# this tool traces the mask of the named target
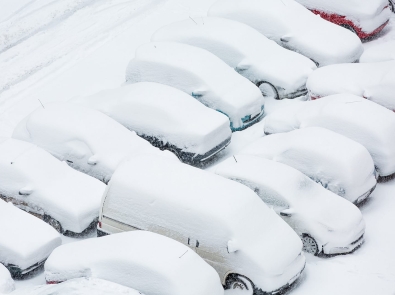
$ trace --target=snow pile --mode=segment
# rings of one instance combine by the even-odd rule
[[[364,51],[364,52],[360,58],[360,63],[368,63],[386,61],[391,61],[395,60],[395,40],[392,41],[384,42],[380,44],[370,47]]]
[[[308,77],[307,85],[310,95],[313,99],[334,94],[347,93],[359,96],[375,102],[391,110],[395,110],[395,99],[393,95],[395,91],[395,61],[387,61],[387,62],[352,64],[341,64],[328,66],[315,71]]]
[[[8,270],[4,265],[0,264],[0,294],[5,294],[9,293],[15,289],[14,282],[9,271]]]
[[[294,93],[301,89],[305,89],[305,85],[308,76],[316,67],[312,61],[305,57],[294,52],[285,49],[267,38],[254,29],[242,23],[221,18],[211,17],[203,17],[205,18],[188,19],[165,26],[158,30],[152,37],[152,41],[166,41],[179,42],[203,48],[215,54],[242,75],[255,83],[265,81],[274,85],[277,89],[280,99]]]
[[[89,239],[63,245],[55,250],[45,263],[45,274],[47,282],[57,282],[80,277],[91,277],[103,279],[136,289],[147,295],[204,295],[209,294],[220,295],[224,292],[217,273],[193,251],[184,245],[166,237],[154,233],[143,231],[136,231],[116,234],[95,239]]]
[[[44,150],[30,143],[10,138],[0,138],[0,194],[22,209],[42,216],[48,215],[61,223],[62,229],[78,233],[87,228],[98,215],[101,199],[105,186],[102,182],[73,169],[65,163],[60,161]]]
[[[256,192],[267,205],[275,210],[278,215],[283,211],[291,215],[283,218],[296,232],[301,238],[303,234],[308,234],[316,240],[320,249],[325,245],[324,251],[330,251],[330,248],[336,246],[341,247],[348,246],[363,234],[365,226],[360,210],[354,205],[346,200],[325,189],[294,168],[277,162],[253,156],[243,155],[236,155],[236,160],[231,157],[216,166],[215,173],[244,184]],[[343,252],[350,252],[344,248]]]
[[[395,173],[395,116],[392,112],[370,101],[353,95],[345,94],[338,94],[325,97],[317,100],[305,102],[299,102],[279,109],[266,116],[264,125],[265,133],[274,133],[285,132],[300,128],[313,127],[322,127],[343,135],[362,144],[369,152],[380,175],[385,176]]]
[[[73,279],[56,285],[42,285],[31,287],[27,287],[19,289],[11,294],[13,295],[73,295],[121,295],[119,294],[128,295],[143,295],[139,291],[114,283],[109,281],[93,278],[81,278],[77,279]]]
[[[218,271],[223,282],[229,271],[246,276],[258,287],[266,291],[273,291],[285,285],[304,268],[304,257],[299,255],[302,247],[300,239],[287,224],[265,205],[254,192],[242,185],[205,171],[177,162],[157,157],[140,156],[132,158],[118,168],[109,184],[100,219],[107,217],[133,227],[164,234],[185,244],[191,243],[191,247]]]
[[[296,130],[285,133],[266,136],[254,142],[242,150],[239,154],[253,155],[277,161],[293,167],[302,172],[329,190],[343,197],[352,202],[356,201],[370,191],[376,184],[374,163],[368,151],[360,144],[351,140],[346,137],[326,129],[317,127],[308,128]]]
[[[321,66],[337,63],[351,62],[358,60],[363,51],[363,48],[360,40],[355,34],[336,25],[322,19],[308,10],[300,4],[293,0],[219,0],[209,10],[208,15],[232,19],[246,24],[254,28],[267,37],[284,47],[302,54],[316,62]]]
[[[136,153],[162,154],[167,156],[177,158],[168,151],[163,152],[153,147],[146,141],[124,127],[114,120],[96,110],[70,103],[53,103],[37,109],[18,124],[13,133],[13,137],[19,139],[34,143],[43,148],[61,160],[65,160],[72,167],[99,179],[107,183],[118,165],[127,158]]]
[[[0,200],[0,233],[1,237],[0,248],[0,262],[6,265],[14,265],[18,267],[23,271],[29,267],[46,259],[52,251],[62,243],[59,235],[56,230],[41,220],[15,207],[10,203]]]
[[[255,117],[260,115],[263,109],[264,99],[259,89],[248,80],[238,74],[224,62],[213,54],[203,49],[179,43],[161,42],[155,42],[142,45],[136,51],[135,58],[130,61],[126,71],[126,81],[129,83],[144,82],[156,82],[168,85],[179,89],[196,98],[205,105],[226,114],[230,120],[232,129],[237,130],[244,128],[246,125],[243,120],[247,116]]]
[[[222,114],[206,107],[190,96],[179,90],[162,84],[147,82],[140,82],[142,83],[127,84],[121,87],[102,91],[91,96],[79,99],[73,101],[98,110],[111,117],[129,129],[135,131],[138,135],[152,136],[163,142],[180,147],[183,151],[191,153],[204,154],[231,137],[228,118]]]

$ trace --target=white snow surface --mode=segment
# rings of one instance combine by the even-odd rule
[[[215,110],[219,110],[228,116],[234,128],[239,128],[243,126],[242,118],[248,115],[252,116],[260,113],[264,103],[264,98],[260,90],[247,79],[238,74],[228,65],[218,57],[206,50],[196,47],[184,44],[172,42],[153,42],[142,45],[138,48],[136,52],[135,58],[130,61],[126,71],[126,79],[127,83],[145,82],[156,82],[168,85],[179,89],[195,97],[205,105]]]
[[[118,88],[105,90],[87,97],[76,99],[72,101],[100,111],[116,120],[124,126],[140,135],[154,136],[165,143],[169,143],[181,148],[186,152],[204,154],[231,137],[231,132],[228,119],[225,115],[204,106],[194,98],[175,88],[163,84],[148,82],[140,82],[142,83],[127,84]]]
[[[349,94],[340,94],[324,97],[314,101],[298,102],[285,106],[269,114],[264,120],[264,129],[266,133],[275,133],[286,132],[301,128],[312,127],[322,127],[343,135],[363,145],[369,152],[380,175],[385,176],[395,173],[395,115],[389,110],[375,103],[357,96]]]
[[[286,164],[295,168],[302,172],[331,191],[353,202],[376,185],[376,180],[374,174],[374,163],[368,151],[360,144],[344,136],[323,128],[317,127],[310,127],[284,133],[265,136],[249,145],[240,152],[240,154],[251,155],[262,157]]]
[[[0,232],[1,236],[0,251],[0,262],[6,265],[13,264],[23,270],[47,258],[52,251],[61,244],[61,238],[57,231],[49,225],[34,216],[15,207],[13,204],[0,200]]]
[[[135,231],[115,234],[95,239],[90,239],[64,245],[56,249],[50,256],[45,264],[45,276],[47,281],[61,281],[81,277],[90,277],[108,280],[137,290],[147,295],[204,295],[209,294],[222,295],[224,292],[217,273],[194,252],[184,245],[169,238],[147,231]]]
[[[369,63],[337,64],[318,69],[309,76],[307,83],[307,87],[311,97],[317,98],[334,94],[347,93],[356,95],[367,99],[377,103],[391,110],[395,110],[395,98],[393,94],[395,91],[395,61],[383,61],[385,62]]]
[[[219,176],[185,164],[160,157],[137,156],[119,166],[108,186],[107,196],[105,196],[102,214],[117,221],[142,229],[165,234],[186,244],[189,237],[198,240],[200,244],[196,251],[204,256],[215,257],[211,262],[218,272],[223,273],[217,260],[226,266],[225,274],[229,271],[247,276],[257,287],[267,291],[273,291],[281,287],[301,271],[305,260],[298,256],[302,247],[301,241],[289,226],[262,202],[253,191],[242,185]],[[227,247],[233,248],[238,254],[228,252]],[[204,253],[215,253],[215,255],[209,255]]]
[[[301,55],[283,48],[254,29],[242,23],[223,18],[209,17],[204,17],[193,19],[189,18],[163,27],[156,32],[152,37],[152,41],[164,41],[179,42],[203,48],[215,54],[242,75],[255,83],[262,81],[266,81],[277,87],[281,97],[294,92],[301,88],[305,88],[305,84],[309,75],[316,67],[314,63],[309,59]]]
[[[110,179],[114,171],[121,162],[135,153],[143,153],[158,154],[176,159],[176,156],[167,151],[162,151],[153,147],[145,140],[137,136],[135,132],[130,131],[119,123],[99,111],[72,103],[54,103],[37,109],[23,120],[19,124],[14,130],[13,137],[33,143],[43,148],[59,159],[68,161],[69,165],[74,168],[106,182]]]
[[[0,194],[8,198],[12,198],[15,205],[27,211],[42,215],[47,214],[61,223],[63,230],[69,230],[78,234],[86,229],[98,215],[101,199],[105,186],[102,182],[73,169],[65,163],[60,161],[44,150],[30,143],[16,139],[8,138],[0,138]]]
[[[6,267],[4,265],[0,264],[0,294],[7,294],[11,292],[15,289],[15,285],[10,273]]]
[[[73,279],[59,284],[51,285],[40,285],[32,287],[26,287],[19,289],[12,293],[12,295],[81,295],[122,295],[120,294],[129,295],[144,295],[136,290],[108,281],[100,279],[94,278],[79,278],[77,279]]]
[[[316,240],[320,248],[325,245],[324,249],[330,253],[331,247],[339,247],[348,246],[362,235],[365,229],[365,223],[359,209],[354,205],[343,198],[325,189],[302,173],[291,167],[278,162],[258,157],[245,155],[238,155],[233,158],[229,158],[216,166],[215,173],[243,184],[254,190],[267,205],[275,210],[278,215],[284,208],[293,215],[283,218],[296,232],[300,236],[307,233]]]
[[[391,61],[395,60],[395,40],[391,41],[390,41],[378,44],[379,45],[372,46],[367,49],[365,49],[363,54],[361,55],[360,59],[360,63],[368,63],[386,61]]]
[[[254,28],[271,40],[286,48],[302,54],[318,63],[321,66],[337,63],[352,62],[358,60],[363,51],[363,49],[360,39],[353,33],[339,26],[322,19],[318,16],[311,12],[300,4],[293,0],[218,0],[209,10],[208,15],[212,16],[228,18],[244,23]]]

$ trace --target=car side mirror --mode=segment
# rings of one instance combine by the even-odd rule
[[[19,190],[19,195],[27,196],[31,194],[33,192],[32,188],[28,187],[26,187]]]
[[[285,209],[281,211],[280,214],[281,216],[290,217],[291,217],[294,212],[294,210],[292,209]]]
[[[228,253],[232,253],[238,251],[239,249],[239,248],[236,241],[233,240],[229,240],[227,244],[227,249]]]

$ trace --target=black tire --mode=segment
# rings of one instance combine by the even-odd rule
[[[302,239],[303,247],[303,251],[307,253],[314,254],[312,255],[317,256],[319,253],[319,247],[315,239],[309,235],[307,234],[303,234]]]
[[[352,32],[357,35],[357,33],[355,29],[351,26],[347,24],[340,24],[340,26],[351,31]]]
[[[56,230],[60,233],[63,234],[64,231],[60,223],[60,222],[48,215],[44,215],[44,221],[50,225]]]
[[[247,277],[237,274],[231,274],[227,276],[225,284],[225,289],[227,290],[232,289],[236,289],[240,290],[240,294],[253,295],[254,293],[254,284]]]
[[[256,83],[256,85],[261,91],[263,96],[268,97],[273,97],[273,98],[278,100],[279,98],[278,92],[276,88],[270,83],[266,81],[260,81]]]

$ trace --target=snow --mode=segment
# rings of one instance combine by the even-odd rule
[[[358,60],[363,51],[362,45],[360,39],[353,33],[332,23],[325,21],[308,10],[300,4],[293,0],[246,0],[242,1],[234,0],[219,0],[209,9],[208,16],[222,17],[235,20],[246,24],[254,28],[271,40],[286,48],[302,54],[316,62],[321,66],[337,63],[352,62]]]
[[[345,1],[341,0],[296,0],[309,9],[322,11],[327,13],[331,13],[343,16],[348,20],[352,21],[365,32],[370,33],[383,24],[391,17],[391,12],[388,6],[388,0],[349,0]]]
[[[366,98],[392,110],[395,110],[395,100],[392,93],[395,91],[395,61],[386,61],[386,62],[351,64],[337,64],[321,68],[313,72],[308,78],[307,85],[311,97],[317,98],[333,94],[346,93],[352,94]]]
[[[327,254],[349,252],[359,244],[351,245],[351,243],[359,239],[364,232],[365,226],[361,212],[356,206],[322,187],[297,170],[281,163],[253,156],[243,155],[238,155],[233,158],[229,158],[215,167],[215,173],[243,184],[254,190],[267,205],[275,210],[278,215],[284,210],[292,215],[283,218],[296,232],[301,238],[303,234],[308,234],[316,240],[319,246]],[[350,246],[352,249],[345,248]],[[342,249],[338,247],[346,247]]]
[[[14,130],[13,137],[33,143],[43,148],[59,159],[64,160],[72,167],[107,183],[117,166],[124,160],[135,153],[143,153],[158,154],[169,157],[176,158],[174,155],[167,151],[162,152],[158,149],[153,147],[146,141],[137,136],[135,133],[130,131],[114,120],[99,111],[75,104],[69,103],[54,103],[37,109],[23,120],[19,124]]]
[[[1,235],[0,252],[0,260],[4,265],[13,264],[20,268],[22,271],[31,266],[46,259],[52,251],[62,243],[59,235],[56,230],[41,220],[15,207],[11,203],[7,203],[0,199],[0,231]]]
[[[0,294],[6,294],[11,292],[15,289],[15,285],[10,273],[6,267],[4,265],[0,264]]]
[[[130,130],[136,131],[140,135],[152,136],[162,141],[179,147],[185,152],[204,154],[231,137],[228,118],[224,115],[208,108],[180,90],[161,84],[149,82],[142,82],[123,86],[119,88],[104,90],[91,96],[72,100],[80,104],[97,109],[117,121]]]
[[[203,49],[180,43],[164,42],[154,42],[141,45],[136,52],[135,58],[130,61],[126,71],[126,79],[127,83],[145,82],[156,82],[168,85],[179,89],[196,98],[205,105],[226,114],[229,118],[231,123],[231,128],[235,130],[242,129],[247,125],[241,120],[246,116],[252,116],[259,115],[263,109],[264,99],[259,88],[254,85],[247,79],[239,75],[228,65],[213,54]]]
[[[299,170],[329,190],[343,197],[352,202],[356,201],[363,195],[373,188],[376,184],[374,163],[368,151],[360,144],[351,140],[346,137],[326,129],[317,127],[309,127],[284,133],[265,136],[246,147],[239,153],[246,155],[253,155],[269,159],[286,164]]]
[[[78,279],[74,279],[55,285],[41,285],[33,287],[27,287],[19,289],[11,294],[14,295],[43,295],[47,294],[66,295],[117,295],[121,294],[130,295],[138,295],[143,294],[138,291],[118,284],[112,282],[94,278],[80,278]]]
[[[265,117],[264,128],[266,133],[274,133],[285,132],[300,128],[313,127],[322,127],[343,135],[363,145],[369,152],[380,175],[387,176],[395,173],[395,128],[395,116],[392,112],[381,106],[372,102],[354,95],[346,94],[339,94],[325,97],[312,101],[300,102],[286,106],[273,112]]]
[[[395,40],[394,40],[392,41],[391,41],[372,46],[365,50],[360,59],[360,63],[368,63],[386,61],[391,61],[395,60]]]
[[[65,163],[60,161],[44,150],[30,143],[10,138],[0,138],[0,194],[4,196],[9,200],[14,201],[17,206],[25,210],[42,216],[46,214],[60,222],[63,229],[78,233],[87,228],[98,215],[102,195],[106,186],[97,180],[71,168]]]
[[[107,194],[103,201],[103,208],[99,219],[104,223],[107,217],[133,227],[163,234],[186,244],[189,238],[199,241],[199,247],[194,248],[196,252],[204,257],[220,274],[222,281],[229,272],[238,273],[247,276],[257,287],[267,291],[273,291],[283,286],[304,268],[304,257],[299,255],[302,247],[300,239],[287,224],[265,205],[253,191],[240,184],[188,165],[159,157],[136,156],[123,164],[118,168],[108,186]],[[228,245],[234,249],[236,254],[230,253],[226,250]]]
[[[95,239],[90,239],[64,245],[56,249],[47,260],[45,266],[45,276],[47,281],[61,281],[81,277],[90,277],[108,280],[137,290],[147,295],[183,295],[187,294],[196,295],[212,294],[217,295],[223,294],[223,289],[218,276],[214,269],[204,262],[196,253],[180,243],[168,238],[154,233],[143,231],[136,231],[116,234]]]
[[[242,23],[222,18],[210,17],[195,18],[191,18],[168,25],[161,28],[152,36],[152,41],[165,41],[178,42],[187,44],[205,49],[216,55],[237,71],[242,75],[255,83],[262,81],[267,81],[276,87],[280,97],[282,98],[294,93],[301,89],[305,89],[305,84],[309,75],[316,67],[312,61],[301,55],[283,48],[267,38],[254,29]]]

